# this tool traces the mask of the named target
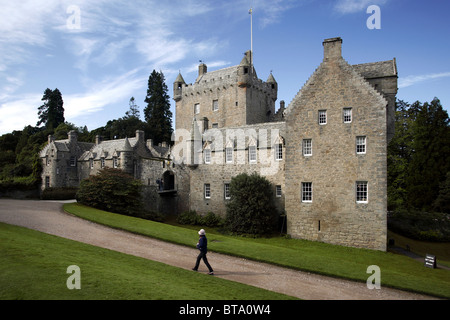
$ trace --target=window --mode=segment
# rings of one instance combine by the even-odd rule
[[[50,186],[50,178],[51,177],[47,176],[45,178],[45,184],[46,188],[49,188]]]
[[[319,124],[322,125],[326,124],[327,122],[327,117],[326,110],[319,110]]]
[[[360,181],[356,182],[356,199],[357,203],[367,203],[368,201],[368,182],[364,181]]]
[[[343,122],[346,123],[351,123],[352,121],[352,108],[344,108],[343,111]]]
[[[302,147],[303,149],[303,155],[306,156],[312,156],[312,139],[303,139]]]
[[[194,114],[199,114],[200,112],[200,104],[195,104],[194,107]]]
[[[228,163],[232,163],[233,161],[233,148],[229,147],[227,147],[225,151],[226,155],[226,162]]]
[[[302,182],[302,188],[301,192],[302,202],[312,202],[312,182]]]
[[[70,159],[70,166],[75,167],[76,165],[76,160],[75,156],[71,156]]]
[[[212,126],[213,130],[215,127],[217,130],[218,126],[218,123],[213,123]]]
[[[230,189],[230,185],[229,183],[225,183],[224,186],[224,198],[227,200],[231,199]]]
[[[118,168],[118,158],[117,157],[113,157],[113,166],[114,168]]]
[[[90,169],[93,169],[94,167],[94,162],[93,158],[90,158],[89,161],[90,165]]]
[[[211,195],[210,190],[210,184],[204,184],[204,195],[205,199],[210,199]]]
[[[283,159],[283,155],[282,144],[280,143],[281,144],[276,144],[275,147],[275,159],[277,160],[281,160]]]
[[[356,138],[356,153],[359,154],[365,154],[366,152],[366,136],[359,136],[357,137]]]
[[[255,163],[257,160],[256,150],[256,146],[249,146],[249,162],[251,163]]]
[[[50,160],[47,154],[46,159],[46,166],[50,166]]]
[[[218,111],[219,109],[218,100],[213,100],[213,111]]]
[[[276,188],[276,197],[281,197],[282,195],[282,190],[281,185],[277,185]]]
[[[205,164],[210,164],[211,160],[211,150],[209,149],[205,149],[204,152],[204,160]]]
[[[104,168],[105,166],[105,159],[103,156],[101,159],[101,168]]]

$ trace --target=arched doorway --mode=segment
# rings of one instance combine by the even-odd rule
[[[165,171],[162,178],[163,185],[162,186],[164,191],[169,190],[175,190],[175,176],[173,172],[171,171]]]

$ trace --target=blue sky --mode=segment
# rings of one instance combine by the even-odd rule
[[[37,125],[37,112],[44,90],[58,88],[63,96],[66,120],[78,126],[86,126],[91,130],[105,125],[107,121],[124,116],[133,95],[143,114],[148,78],[153,69],[164,72],[170,96],[173,82],[180,71],[188,84],[195,81],[199,60],[205,61],[210,71],[239,64],[245,51],[250,49],[250,21],[249,8],[253,6],[253,38],[254,64],[259,78],[266,80],[272,70],[279,87],[277,109],[280,100],[291,101],[323,59],[322,40],[340,36],[343,40],[343,56],[351,64],[397,59],[399,78],[398,98],[411,103],[417,100],[424,102],[438,97],[446,110],[450,110],[450,2],[446,0],[419,1],[415,0],[232,0],[223,1],[191,0],[146,1],[92,0],[44,0],[22,1],[0,0],[0,134],[22,129],[27,125]],[[380,29],[368,29],[366,22],[372,15],[366,11],[371,4],[380,7]]]

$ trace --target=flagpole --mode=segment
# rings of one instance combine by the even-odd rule
[[[253,27],[252,14],[252,9],[253,11],[252,6],[249,11],[249,12],[251,16],[251,48],[250,59],[251,69],[252,71],[253,63],[253,29],[252,31]]]

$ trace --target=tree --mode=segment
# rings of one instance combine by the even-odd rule
[[[41,101],[45,101],[44,104],[39,107],[38,110],[39,121],[37,122],[37,126],[38,126],[44,123],[47,129],[53,129],[65,121],[64,114],[63,101],[61,93],[57,88],[53,90],[47,88],[44,92],[44,94]]]
[[[138,216],[142,213],[143,207],[143,203],[141,195],[142,184],[140,180],[135,179],[130,175],[119,169],[107,168],[103,168],[99,173],[81,181],[79,189],[76,196],[78,201],[83,204],[89,206],[103,210],[133,216]]]
[[[448,113],[443,109],[439,100],[435,98],[431,103],[427,102],[423,104],[418,101],[409,105],[400,100],[397,104],[396,119],[396,132],[388,148],[388,201],[390,209],[402,207],[410,207],[420,210],[429,210],[439,194],[439,186],[446,180],[446,175],[450,170],[450,130]]]
[[[165,83],[165,79],[163,73],[154,71],[149,75],[147,94],[145,101],[147,105],[144,110],[144,115],[148,125],[148,131],[155,144],[165,142],[170,143],[173,130],[172,127],[172,113],[170,110],[170,99],[168,93],[168,89]]]
[[[273,193],[271,183],[264,177],[262,177],[255,173],[251,175],[245,173],[237,176],[232,179],[230,185],[230,192],[231,198],[226,209],[226,218],[225,225],[233,232],[240,234],[245,234],[260,235],[267,234],[275,230],[277,225],[278,213],[273,203]]]
[[[129,103],[129,109],[125,114],[125,115],[124,119],[128,119],[132,117],[139,119],[140,117],[140,115],[139,106],[136,105],[134,97],[131,97]]]

